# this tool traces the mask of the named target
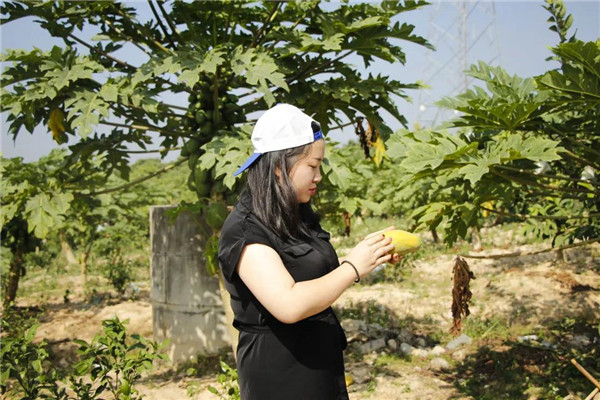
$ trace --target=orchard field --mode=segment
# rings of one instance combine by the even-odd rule
[[[600,270],[600,245],[565,251],[566,260],[558,260],[554,253],[486,260],[467,259],[476,279],[471,282],[472,298],[469,316],[465,319],[462,333],[471,339],[451,350],[446,347],[457,337],[449,332],[452,325],[452,279],[455,254],[489,254],[536,251],[544,246],[540,241],[519,234],[519,225],[483,228],[481,232],[481,251],[473,252],[473,243],[462,241],[449,250],[424,234],[424,247],[401,267],[385,266],[363,283],[351,287],[334,306],[351,341],[345,355],[347,371],[353,381],[349,388],[351,399],[583,399],[594,387],[569,361],[574,357],[591,372],[599,369]],[[72,365],[78,360],[76,338],[89,341],[102,331],[102,321],[115,317],[127,321],[127,333],[152,337],[152,308],[149,296],[149,270],[144,252],[130,249],[127,256],[141,263],[132,270],[132,281],[120,296],[105,276],[95,271],[84,286],[77,266],[69,267],[61,257],[52,264],[50,274],[46,268],[33,267],[21,284],[22,298],[17,304],[21,314],[34,317],[41,322],[33,342],[48,341],[49,362],[60,367]],[[165,361],[155,362],[155,368],[138,379],[136,387],[145,399],[219,399],[206,389],[211,386],[224,393],[224,385],[217,380],[219,360],[234,366],[231,350],[225,349],[220,354],[198,357],[196,361],[177,366]],[[359,222],[349,238],[339,234],[332,239],[340,254],[365,233],[392,223],[401,226],[406,221],[375,218],[367,218]],[[414,347],[412,354],[406,354],[406,344]]]
[[[428,82],[402,82],[371,70],[378,61],[400,69],[406,63],[405,44],[434,49],[408,21],[412,11],[429,5],[421,1],[369,3],[279,2],[148,2],[149,21],[140,21],[139,4],[123,2],[3,2],[2,24],[18,24],[22,18],[33,18],[48,34],[65,42],[49,50],[3,48],[2,107],[8,134],[15,138],[41,128],[54,138],[56,148],[37,161],[1,157],[2,295],[1,393],[4,399],[238,399],[233,356],[229,348],[177,366],[165,357],[164,345],[153,340],[149,251],[149,206],[172,205],[174,217],[185,210],[203,223],[208,237],[202,266],[210,275],[217,272],[215,252],[222,223],[245,185],[232,174],[252,150],[248,138],[258,114],[278,102],[293,103],[327,127],[325,134],[348,130],[354,140],[336,144],[329,137],[318,194],[312,201],[340,256],[368,233],[390,225],[419,234],[424,244],[397,265],[386,265],[344,293],[334,306],[350,341],[345,353],[350,399],[593,399],[600,369],[600,41],[579,41],[576,22],[560,0],[542,2],[554,39],[546,73],[529,77],[512,76],[500,66],[478,62],[465,72],[475,82],[461,95],[439,100],[439,105],[455,111],[456,118],[436,127],[410,126],[398,108]],[[158,157],[133,161],[139,155]]]

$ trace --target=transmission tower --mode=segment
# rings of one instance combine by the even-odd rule
[[[452,1],[435,1],[428,6],[429,10],[428,40],[434,45],[436,51],[425,50],[424,63],[420,80],[430,88],[419,90],[418,100],[416,106],[416,122],[422,127],[434,127],[454,117],[454,111],[438,107],[435,103],[444,97],[452,97],[464,92],[470,86],[472,78],[468,77],[464,72],[471,64],[476,63],[480,60],[492,65],[501,64],[501,55],[499,43],[497,39],[496,13],[494,2],[490,0],[480,1],[450,0]]]

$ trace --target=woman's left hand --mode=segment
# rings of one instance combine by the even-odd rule
[[[370,234],[365,237],[365,240],[375,236],[386,232],[387,231],[396,229],[395,226],[391,226],[384,229]],[[397,253],[393,253],[391,259],[387,261],[389,263],[393,265],[397,265],[403,257]]]

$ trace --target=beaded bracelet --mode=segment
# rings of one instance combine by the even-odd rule
[[[354,281],[356,283],[360,282],[360,275],[357,269],[350,261],[346,260],[345,260],[339,265],[346,263],[350,265],[354,270],[356,274],[356,278],[357,277]]]

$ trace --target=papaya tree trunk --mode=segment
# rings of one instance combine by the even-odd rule
[[[471,241],[473,245],[473,251],[477,252],[482,251],[483,247],[482,249],[481,237],[479,229],[477,226],[473,226],[472,229]]]
[[[83,282],[84,287],[87,283],[88,273],[87,262],[89,254],[86,250],[81,254],[80,259],[80,271],[83,281]]]
[[[89,256],[91,252],[93,243],[93,240],[90,240],[84,247],[84,249],[80,257],[80,270],[83,281],[83,284],[86,285],[88,280],[88,262]]]
[[[23,264],[23,252],[21,248],[17,248],[11,260],[9,274],[5,290],[5,294],[4,296],[3,303],[5,307],[9,306],[16,298],[17,293],[20,279],[22,275],[24,269]]]
[[[69,266],[78,264],[77,259],[74,254],[72,250],[63,233],[60,233],[59,237],[60,239],[61,249],[66,259]]]
[[[437,229],[431,229],[430,233],[431,232],[434,243],[439,243],[439,236],[436,230]]]
[[[349,212],[345,211],[343,213],[343,218],[345,230],[344,233],[346,237],[349,237],[351,232],[351,216]]]
[[[230,295],[225,286],[224,276],[220,270],[217,273],[219,284],[219,288],[220,294],[225,312],[226,322],[225,320],[227,331],[231,339],[231,343],[234,357],[237,361],[238,332],[233,325],[234,316],[233,311],[231,307],[231,302]]]

